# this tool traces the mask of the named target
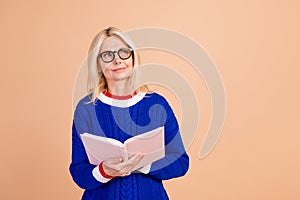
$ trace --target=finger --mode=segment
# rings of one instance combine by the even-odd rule
[[[143,157],[143,154],[139,154],[141,153],[137,154],[130,158],[131,159],[131,163],[134,164],[138,163],[139,162],[140,162]]]
[[[131,174],[131,172],[127,172],[123,175],[126,176],[127,176]]]
[[[123,160],[123,158],[122,157],[118,157],[116,158],[112,158],[105,161],[104,160],[104,164],[117,164],[122,162]]]
[[[136,154],[138,155],[135,155],[129,159],[129,160],[122,164],[124,164],[124,166],[122,168],[122,170],[131,172],[141,160],[143,157],[144,156],[140,154]]]
[[[125,169],[117,170],[113,168],[108,167],[108,169],[106,169],[103,165],[103,168],[106,174],[110,175],[111,176],[117,177],[118,176],[125,176],[129,174],[131,172],[127,169]]]
[[[115,176],[115,175],[117,171],[114,169],[108,166],[103,164],[102,167],[103,170],[105,174],[109,175],[110,176]]]
[[[131,171],[124,171],[120,172],[122,174],[119,176],[124,176],[122,177],[127,176],[131,174]]]
[[[105,166],[115,170],[119,170],[121,167],[123,159],[120,157],[119,158],[115,158],[109,159],[103,162],[103,166]]]
[[[117,171],[120,171],[118,170],[122,169],[122,163],[114,163],[110,164],[106,164],[107,167],[108,165],[108,167]]]
[[[127,167],[134,168],[135,165],[140,162],[140,161],[142,157],[139,155],[140,156],[135,156],[130,158],[125,164],[124,162],[125,166],[123,167]]]
[[[134,167],[139,163],[143,156],[142,154],[136,154],[134,155],[128,159],[128,160],[121,163],[113,164],[108,164],[109,167],[118,171],[122,175],[126,175],[126,174],[131,172]]]
[[[143,156],[143,154],[141,153],[136,153],[138,154],[134,154],[132,157],[131,156],[129,160],[131,160],[132,161],[141,159]]]

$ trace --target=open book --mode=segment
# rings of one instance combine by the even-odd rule
[[[124,162],[134,154],[141,153],[144,155],[142,159],[139,163],[134,170],[138,169],[144,166],[162,158],[165,156],[164,139],[164,127],[160,127],[145,133],[132,137],[128,139],[123,143],[115,139],[99,136],[93,135],[89,133],[80,134],[90,163],[94,165],[98,165],[102,162],[110,158],[122,157]]]

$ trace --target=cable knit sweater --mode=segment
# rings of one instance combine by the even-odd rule
[[[72,130],[72,161],[70,165],[70,172],[74,181],[77,185],[85,190],[82,199],[87,200],[160,200],[168,199],[168,196],[161,181],[182,176],[187,172],[189,165],[189,158],[185,151],[181,138],[177,121],[171,108],[165,98],[156,93],[147,94],[143,93],[138,93],[130,99],[120,100],[108,97],[102,93],[94,103],[87,103],[90,99],[89,95],[80,100],[75,109]],[[161,126],[164,126],[165,132],[165,157],[146,166],[139,171],[132,173],[128,176],[109,179],[105,178],[99,173],[98,166],[90,164],[82,142],[79,135],[85,132],[116,139],[122,142],[133,136],[134,136]]]

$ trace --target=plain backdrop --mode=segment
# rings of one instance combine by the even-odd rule
[[[70,0],[53,1],[47,0],[7,1],[0,2],[1,50],[0,64],[1,68],[0,89],[1,93],[0,116],[1,126],[0,163],[0,199],[10,200],[25,199],[58,199],[67,200],[80,199],[82,190],[74,184],[68,170],[71,154],[71,135],[73,88],[77,75],[86,57],[91,40],[98,31],[109,26],[116,26],[124,30],[142,27],[159,27],[174,30],[184,34],[203,46],[218,68],[226,90],[226,118],[221,137],[212,152],[203,160],[198,159],[199,149],[209,125],[211,112],[210,97],[202,77],[185,69],[191,67],[179,58],[166,52],[145,51],[141,52],[142,63],[153,62],[170,65],[183,74],[194,87],[198,97],[201,114],[197,136],[187,150],[190,156],[191,163],[189,171],[186,176],[164,182],[171,200],[192,199],[219,200],[266,200],[295,200],[300,199],[300,155],[299,116],[300,112],[299,75],[299,47],[300,43],[299,14],[300,2],[295,0],[246,0],[210,1],[194,0],[178,1],[164,0],[140,1],[136,0],[120,1],[89,0],[85,1]],[[180,121],[180,106],[170,91],[161,88],[161,92],[169,99]]]

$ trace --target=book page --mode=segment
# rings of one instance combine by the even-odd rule
[[[110,138],[103,137],[94,135],[87,133],[83,133],[85,134],[81,134],[81,137],[88,157],[91,164],[98,165],[103,161],[104,161],[111,158],[122,157],[124,161],[128,159],[128,157],[127,153],[125,150],[126,148],[124,144],[117,140]]]
[[[131,138],[125,141],[126,149],[127,147],[128,156],[129,158],[133,155],[137,153],[142,153],[144,156],[138,165],[135,169],[138,169],[144,166],[164,157],[165,156],[164,139],[164,127],[160,127],[158,128],[150,131]]]

